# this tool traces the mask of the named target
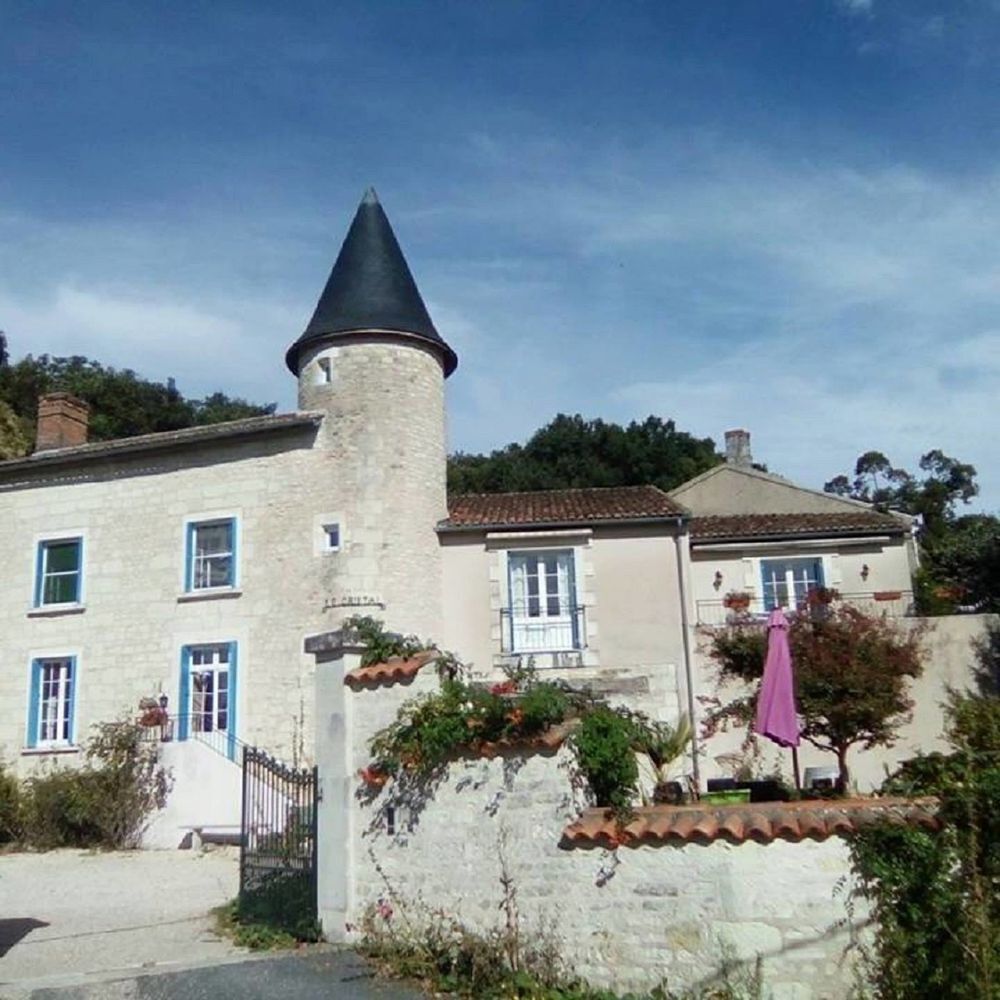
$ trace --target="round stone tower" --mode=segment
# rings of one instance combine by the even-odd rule
[[[286,363],[299,380],[299,409],[324,412],[316,459],[322,509],[313,512],[331,550],[321,561],[320,584],[332,627],[351,613],[380,616],[390,629],[439,639],[442,627],[442,561],[435,526],[447,514],[444,380],[457,366],[457,357],[435,329],[387,218],[372,188],[361,202],[309,325],[287,354]]]

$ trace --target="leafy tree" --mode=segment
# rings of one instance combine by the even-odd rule
[[[559,414],[547,425],[534,433],[525,445],[513,443],[488,455],[459,453],[450,457],[448,472],[449,491],[453,493],[484,493],[569,488],[654,484],[668,490],[721,462],[711,439],[699,439],[676,429],[674,422],[651,415],[641,422],[633,421],[626,427],[598,419],[586,420],[582,416]]]
[[[789,629],[798,711],[803,720],[802,738],[819,749],[837,755],[841,788],[849,787],[848,752],[852,746],[860,745],[866,749],[892,745],[898,728],[908,720],[912,704],[907,693],[908,681],[919,676],[923,668],[920,628],[907,628],[881,615],[868,614],[850,605],[817,605],[810,614],[799,614],[792,619]],[[767,649],[767,634],[760,625],[747,619],[714,631],[709,652],[717,667],[720,682],[752,684],[755,690],[709,712],[704,721],[704,737],[731,723],[748,724],[754,717]]]
[[[836,476],[824,485],[825,491],[876,505],[883,509],[891,509],[922,517],[926,534],[932,536],[942,534],[955,516],[955,507],[960,502],[967,503],[978,494],[975,467],[945,455],[940,449],[934,449],[921,456],[919,467],[926,474],[921,478],[893,465],[883,453],[876,451],[865,452],[856,462],[853,479],[845,475]]]
[[[20,457],[26,454],[30,447],[28,439],[24,433],[21,423],[9,405],[0,400],[0,461]]]
[[[1000,701],[995,695],[951,693],[947,710],[946,736],[953,752],[918,757],[906,762],[883,786],[884,793],[907,796],[934,795],[941,830],[887,823],[864,828],[851,839],[852,866],[859,881],[857,893],[871,903],[874,920],[874,946],[869,956],[869,977],[876,997],[885,1000],[996,1000],[1000,997],[1000,816]]]
[[[201,400],[184,399],[171,378],[162,383],[144,379],[129,369],[115,369],[81,356],[60,357],[28,355],[15,363],[0,366],[0,403],[5,403],[17,417],[23,437],[31,444],[34,440],[38,398],[51,391],[68,391],[86,401],[91,407],[89,438],[95,441],[126,437],[272,413],[276,404],[261,406],[217,392]]]
[[[970,515],[953,520],[946,531],[925,540],[925,571],[921,577],[923,603],[944,613],[951,613],[960,608],[992,613],[1000,612],[1000,518],[988,515]]]

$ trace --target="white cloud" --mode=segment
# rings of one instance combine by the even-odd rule
[[[727,426],[746,425],[753,431],[757,458],[813,487],[849,467],[860,452],[876,447],[911,468],[921,452],[937,447],[978,466],[986,509],[1000,508],[1000,439],[991,416],[1000,386],[1000,332],[995,315],[1000,286],[1000,173],[951,179],[902,166],[864,168],[771,159],[703,133],[663,135],[628,153],[601,145],[585,150],[546,139],[537,149],[518,139],[475,144],[462,191],[434,192],[394,220],[417,277],[438,327],[459,353],[460,367],[448,384],[452,445],[478,451],[523,438],[561,410],[626,421],[655,411],[684,429],[719,439]],[[13,352],[80,353],[156,377],[175,375],[185,393],[228,392],[294,406],[294,382],[282,366],[282,351],[303,327],[329,265],[330,232],[287,235],[294,227],[260,226],[269,239],[243,240],[240,220],[194,220],[182,235],[133,227],[99,230],[50,229],[33,220],[0,221],[0,327],[9,331]]]

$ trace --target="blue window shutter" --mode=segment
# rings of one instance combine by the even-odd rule
[[[41,664],[39,660],[33,660],[31,666],[29,688],[28,712],[26,732],[26,743],[28,748],[37,747],[40,716],[41,676]]]
[[[568,564],[568,587],[569,611],[571,616],[572,634],[573,649],[583,649],[580,632],[580,616],[577,602],[576,579],[575,550],[570,549]]]
[[[514,596],[512,576],[511,554],[506,552],[505,557],[507,576],[507,596],[508,604],[507,627],[509,630],[509,637],[507,651],[513,652],[515,647],[514,638]],[[501,625],[503,628],[503,623],[501,620]]]
[[[43,590],[44,581],[43,580],[44,542],[39,542],[37,547],[36,560],[35,583],[34,606],[39,608],[42,604]]]
[[[230,641],[229,646],[228,716],[228,725],[227,754],[230,760],[235,760],[236,752],[236,740],[238,717],[238,667],[237,662],[238,644]]]
[[[78,678],[76,657],[68,657],[69,673],[70,695],[68,721],[68,729],[67,740],[72,745],[75,741],[76,729],[75,710],[77,694],[77,678]]]
[[[176,714],[178,723],[178,739],[182,741],[188,739],[188,719],[190,695],[190,647],[184,645],[181,652],[181,663],[179,693],[179,702]]]
[[[83,538],[77,539],[77,571],[74,598],[76,603],[83,603],[83,571],[84,547]],[[75,676],[75,658],[72,663]],[[74,692],[75,690],[75,680],[74,682]]]
[[[767,571],[768,561],[762,559],[760,563],[761,585],[761,590],[765,611],[772,611],[775,603],[773,591],[769,592],[767,586]]]
[[[193,545],[195,526],[193,523],[187,523],[185,530],[185,543],[184,586],[185,592],[190,592],[193,587]]]
[[[230,537],[231,541],[230,547],[232,552],[232,558],[230,586],[234,587],[238,586],[238,541],[237,522],[235,518],[231,518],[229,522]]]

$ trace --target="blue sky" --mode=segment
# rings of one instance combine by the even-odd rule
[[[655,413],[718,442],[727,426],[752,430],[755,459],[812,487],[849,468],[860,452],[877,447],[904,467],[935,446],[978,467],[985,509],[1000,508],[1000,316],[1000,114],[1000,4],[983,0],[808,0],[607,2],[301,3],[0,2],[0,322],[15,353],[80,353],[160,379],[173,375],[187,395],[224,391],[292,407],[295,389],[282,355],[306,324],[362,192],[375,184],[438,327],[461,358],[448,389],[451,448],[482,451],[526,436],[561,410],[622,421]]]

